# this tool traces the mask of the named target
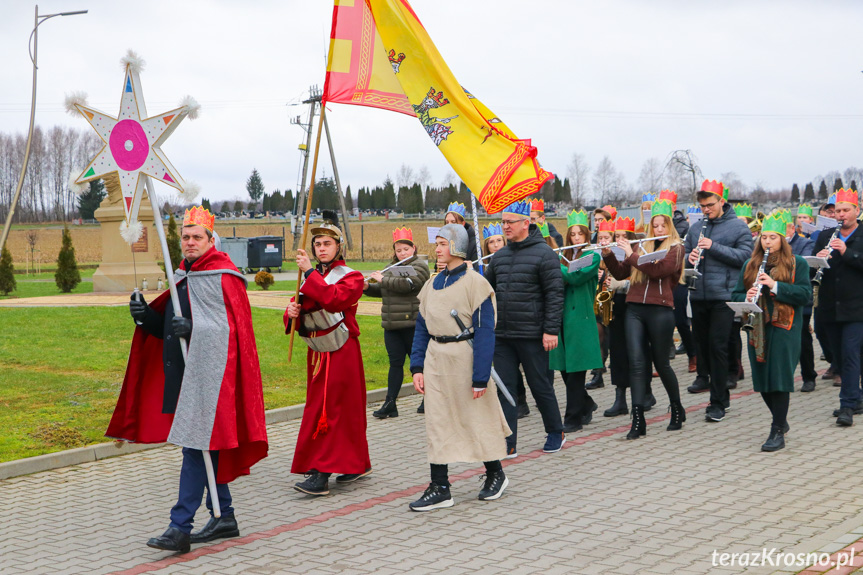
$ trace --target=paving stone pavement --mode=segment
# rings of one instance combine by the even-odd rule
[[[666,432],[668,401],[657,378],[652,384],[659,403],[649,413],[647,437],[627,442],[628,417],[604,418],[601,413],[614,400],[611,385],[591,393],[599,405],[592,424],[571,435],[560,454],[541,453],[545,436],[537,409],[519,423],[520,457],[505,463],[511,486],[498,502],[478,502],[482,465],[451,465],[455,507],[428,513],[411,513],[407,506],[428,484],[423,416],[415,413],[419,396],[400,399],[400,417],[379,422],[369,416],[368,434],[374,474],[345,488],[331,483],[331,496],[317,498],[301,495],[290,487],[301,478],[289,472],[299,421],[270,425],[270,456],[231,486],[242,537],[193,547],[191,554],[175,555],[145,547],[146,540],[167,528],[169,510],[175,500],[181,456],[179,448],[167,447],[57,470],[0,481],[0,574],[64,573],[257,574],[294,573],[654,573],[795,573],[805,566],[714,566],[712,554],[777,552],[832,554],[863,538],[863,460],[858,456],[863,418],[850,428],[838,428],[830,413],[838,404],[838,389],[819,379],[816,392],[792,394],[786,450],[771,454],[758,451],[770,428],[769,412],[747,377],[732,394],[732,407],[723,423],[706,423],[702,414],[708,394],[690,395],[684,389],[692,380],[682,356],[673,362],[688,411],[683,431]],[[556,386],[561,402],[565,391],[558,377]],[[206,521],[206,510],[201,508],[198,527]]]

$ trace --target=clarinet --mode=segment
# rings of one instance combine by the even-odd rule
[[[694,269],[697,273],[703,256],[703,248],[698,248],[698,258],[697,262],[694,267]],[[697,276],[693,275],[694,276],[690,276],[688,288],[690,291],[694,291],[697,288],[695,287]],[[702,222],[702,226],[700,234],[696,245],[704,238],[706,223]]]
[[[818,269],[812,280],[813,288],[813,307],[817,307],[818,303],[818,296],[819,290],[822,280],[823,273],[825,268],[823,267]],[[828,252],[827,257],[828,259],[832,253],[833,249],[830,245],[833,240],[837,238],[841,227],[837,226],[833,234],[827,244],[827,248]]]
[[[765,272],[770,250],[769,248],[765,250],[761,264],[757,273],[755,283],[753,287],[757,287],[757,291],[750,303],[756,303],[761,294],[763,288],[763,284],[759,284],[757,279],[761,274]],[[747,321],[742,327],[743,330],[748,331],[754,330],[755,325],[756,313],[750,312],[748,315]]]

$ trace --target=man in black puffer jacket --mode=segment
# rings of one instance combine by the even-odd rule
[[[556,347],[560,329],[564,290],[559,256],[549,248],[536,225],[530,223],[530,202],[520,201],[505,208],[501,216],[507,244],[492,257],[485,276],[495,291],[497,306],[496,341],[494,359],[494,366],[513,397],[516,393],[519,365],[523,367],[528,385],[540,411],[548,438],[544,447],[545,452],[559,451],[564,441],[563,426],[553,384],[553,374],[549,367],[548,352]],[[502,400],[501,404],[508,424],[513,433],[507,440],[507,459],[517,456],[517,408]]]

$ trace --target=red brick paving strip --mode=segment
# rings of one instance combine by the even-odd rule
[[[827,565],[818,565],[804,569],[797,575],[814,575],[824,573],[843,575],[852,573],[863,566],[863,537],[844,548],[832,554]],[[853,549],[855,556],[849,565],[844,565],[841,567],[833,567],[837,563],[839,556],[844,554],[844,558],[849,556]]]

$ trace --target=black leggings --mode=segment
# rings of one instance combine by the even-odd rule
[[[610,361],[609,366],[612,385],[624,389],[629,387],[629,358],[626,343],[626,331],[625,326],[627,305],[625,300],[626,294],[620,293],[614,295],[613,316],[608,328],[610,345],[609,346]]]
[[[448,477],[448,464],[430,464],[431,472],[431,481],[437,485],[444,487],[449,487],[450,483]],[[487,474],[494,473],[501,470],[502,466],[499,460],[484,462]]]
[[[691,358],[696,355],[695,348],[695,344],[691,329],[691,323],[687,315],[688,289],[686,285],[679,284],[673,289],[674,305],[675,324],[688,358]]]
[[[415,328],[411,327],[395,330],[384,330],[384,341],[389,360],[388,382],[387,389],[387,398],[395,401],[398,397],[404,378],[404,368],[405,358],[410,356]]]
[[[790,400],[790,392],[761,392],[761,396],[771,412],[773,418],[771,427],[782,430],[786,424]]]
[[[644,407],[646,394],[651,378],[651,363],[648,353],[652,356],[653,364],[658,372],[669,399],[672,403],[680,401],[678,381],[674,372],[670,365],[669,354],[673,341],[673,332],[675,325],[673,308],[661,305],[629,303],[627,307],[626,322],[626,335],[627,347],[630,358],[630,375],[632,399],[633,406]]]
[[[564,425],[571,425],[580,424],[582,417],[590,413],[593,405],[593,401],[585,387],[586,371],[574,372],[567,372],[561,371],[561,376],[565,384],[566,390],[566,404],[564,416]]]

